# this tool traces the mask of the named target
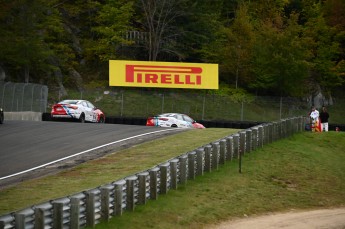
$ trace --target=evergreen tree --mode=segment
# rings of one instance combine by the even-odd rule
[[[306,57],[307,51],[304,47],[304,41],[300,38],[301,28],[297,23],[298,19],[298,15],[292,14],[289,20],[285,21],[283,17],[277,13],[275,18],[272,20],[264,20],[258,28],[258,34],[253,55],[253,66],[252,70],[256,80],[250,83],[250,87],[273,94],[283,96],[296,96],[304,94],[303,86],[308,72]]]
[[[336,73],[335,68],[339,54],[339,43],[335,39],[336,31],[333,27],[328,26],[322,14],[321,2],[304,7],[306,8],[307,21],[304,26],[303,35],[307,42],[305,44],[309,51],[309,56],[308,60],[310,68],[309,83],[309,88],[313,96],[314,96],[320,93],[329,96],[331,95],[331,89],[342,84],[342,78]]]
[[[1,11],[1,25],[0,30],[2,35],[1,40],[2,47],[0,53],[0,58],[1,62],[7,70],[11,72],[11,75],[19,75],[19,81],[28,82],[33,81],[38,77],[30,72],[36,73],[43,69],[46,69],[50,67],[46,61],[52,53],[44,42],[45,36],[45,27],[52,26],[49,19],[51,16],[49,13],[49,8],[45,3],[45,1],[15,0],[13,1],[3,1],[1,4],[3,9],[7,9]]]

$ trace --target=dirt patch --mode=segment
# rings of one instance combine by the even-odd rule
[[[273,214],[256,217],[250,217],[242,219],[223,222],[223,223],[209,227],[212,229],[253,229],[251,228],[260,229],[280,229],[278,228],[290,229],[345,229],[345,208],[338,208],[336,209],[326,209],[306,211],[293,210],[289,212]]]

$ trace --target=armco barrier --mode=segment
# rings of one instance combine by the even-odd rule
[[[79,193],[33,206],[19,211],[0,216],[0,229],[9,229],[14,228],[18,229],[31,228],[41,229],[53,228],[57,229],[64,228],[78,228],[87,226],[92,227],[101,221],[107,221],[112,217],[121,216],[124,211],[134,211],[136,206],[145,204],[149,200],[156,200],[159,195],[166,194],[172,189],[177,189],[177,186],[186,184],[188,180],[195,179],[196,176],[200,176],[207,172],[211,172],[218,169],[219,165],[238,158],[241,155],[248,154],[254,150],[272,142],[292,135],[297,132],[301,132],[304,128],[305,119],[302,117],[294,117],[294,118],[282,120],[277,122],[262,124],[246,129],[242,130],[238,133],[233,134],[167,161],[152,168],[99,187],[94,189],[83,191]]]

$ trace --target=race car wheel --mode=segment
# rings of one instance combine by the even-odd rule
[[[79,120],[81,123],[85,123],[85,115],[83,112],[80,116]]]
[[[175,127],[176,129],[177,125],[176,124],[172,124],[171,127]]]
[[[105,121],[103,116],[102,115],[99,119],[98,123],[104,123]]]

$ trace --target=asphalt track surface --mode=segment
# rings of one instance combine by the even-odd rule
[[[45,175],[67,168],[121,149],[153,139],[176,133],[182,130],[175,128],[160,128],[130,125],[108,124],[65,122],[47,122],[25,121],[5,121],[0,127],[0,188],[20,181]]]

